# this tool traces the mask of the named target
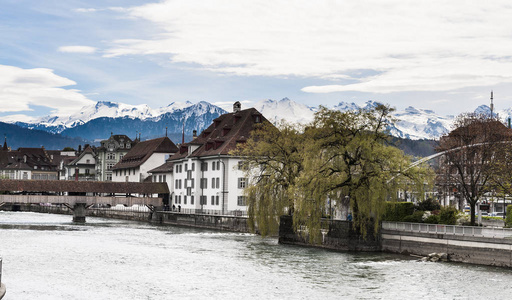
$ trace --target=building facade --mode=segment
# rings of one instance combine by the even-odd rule
[[[116,165],[112,167],[112,180],[118,182],[126,181],[127,182],[143,182],[149,175],[148,171],[160,166],[165,162],[167,158],[176,153],[178,149],[174,143],[167,137],[163,137],[137,143]]]
[[[96,170],[95,172],[96,180],[101,181],[113,181],[113,175],[112,168],[135,146],[138,141],[137,139],[132,141],[128,136],[124,135],[111,135],[109,139],[101,141],[100,147],[96,149]]]
[[[244,194],[244,189],[249,182],[241,165],[241,158],[230,154],[239,144],[245,143],[255,125],[266,121],[262,115],[254,108],[241,110],[240,103],[236,101],[233,112],[219,116],[213,123],[191,142],[180,145],[179,152],[169,158],[165,164],[151,171],[152,179],[157,181],[165,176],[171,192],[171,202],[176,207],[180,207],[183,211],[223,214],[241,215],[246,213],[247,206]]]

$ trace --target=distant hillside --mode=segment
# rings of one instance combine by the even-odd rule
[[[403,151],[405,154],[417,157],[424,157],[432,155],[436,153],[435,149],[439,143],[434,140],[425,140],[427,139],[419,140],[415,140],[393,137],[390,144],[394,145]]]
[[[11,124],[0,122],[0,134],[4,134],[7,138],[7,144],[12,149],[16,149],[20,147],[33,147],[38,148],[42,146],[50,150],[58,150],[67,147],[72,147],[76,149],[78,145],[88,143],[80,138],[65,137],[57,134],[54,134],[39,130],[33,130],[24,128]],[[3,139],[1,143],[3,146]]]

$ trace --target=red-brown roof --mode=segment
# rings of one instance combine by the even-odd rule
[[[183,158],[188,156],[188,146],[192,145],[199,146],[190,156],[193,157],[198,157],[216,155],[228,155],[231,151],[235,149],[238,143],[244,143],[250,137],[250,133],[253,129],[256,123],[268,122],[259,111],[253,108],[248,109],[222,115],[215,119],[213,123],[206,129],[194,140],[181,146],[179,152],[172,156],[169,160],[174,160]]]
[[[174,163],[167,161],[162,165],[147,172],[152,173],[172,173],[173,171],[173,169]]]
[[[166,183],[148,183],[126,182],[83,181],[48,180],[0,180],[0,191],[34,192],[74,192],[83,193],[87,192],[106,193],[128,193],[151,194],[165,194],[170,192]]]
[[[174,143],[167,137],[158,138],[137,143],[123,158],[122,160],[115,165],[112,169],[114,170],[119,169],[123,169],[139,167],[141,165],[154,153],[175,153],[179,150]]]

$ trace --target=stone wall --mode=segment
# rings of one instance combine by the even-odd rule
[[[166,224],[190,227],[212,229],[225,231],[249,233],[250,232],[247,224],[247,218],[243,217],[227,216],[200,214],[188,214],[166,211],[158,211],[160,212],[155,212],[151,221],[160,224]]]
[[[397,230],[381,229],[382,243],[382,250],[388,252],[406,254],[412,254],[425,256],[431,253],[447,253],[450,261],[507,267],[512,267],[512,240],[504,238],[489,238],[470,236],[462,236],[446,234],[440,234],[398,231]]]
[[[353,251],[368,251],[372,252],[376,251],[380,251],[380,242],[379,235],[375,236],[370,227],[366,237],[364,237],[353,229],[352,222],[339,220],[326,220],[323,228],[328,228],[323,233],[322,243],[317,245],[312,245],[312,246],[336,250]],[[293,231],[293,222],[291,216],[283,216],[280,218],[279,239],[279,243],[285,244],[304,245],[310,245],[307,241],[307,237],[299,235]]]

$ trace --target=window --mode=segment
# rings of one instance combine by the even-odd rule
[[[107,170],[111,170],[115,164],[113,163],[107,163]]]
[[[193,205],[194,205],[194,196],[191,196],[191,199],[190,204]]]
[[[214,162],[212,162],[212,170],[216,170],[216,163]]]
[[[124,156],[125,155],[121,154],[119,156],[119,160],[122,160]]]
[[[175,199],[175,204],[179,203],[178,202],[178,197],[176,194]]]
[[[194,179],[191,179],[190,182],[191,183],[190,186],[192,188],[194,188]]]
[[[127,149],[130,149],[131,148],[131,144],[129,143],[127,143],[126,146]]]
[[[181,196],[182,195],[178,196],[178,203],[181,204]]]
[[[189,164],[185,163],[185,171],[188,171],[188,165]]]
[[[192,188],[188,187],[187,190],[187,195],[190,196],[191,196],[192,192]]]
[[[201,171],[208,171],[208,163],[203,163],[205,162],[201,163]]]
[[[220,187],[220,178],[218,178],[220,177],[216,178],[216,188],[219,189]]]
[[[116,154],[114,153],[107,153],[107,159],[115,159],[116,158]]]
[[[86,159],[86,164],[90,164],[90,159]]]
[[[243,189],[246,188],[247,180],[247,178],[245,178],[241,177],[243,178],[238,178],[238,187],[239,189]]]
[[[246,196],[238,196],[237,203],[238,206],[246,206]]]
[[[85,174],[88,175],[90,174],[90,169],[85,169]]]
[[[200,205],[206,205],[207,203],[207,196],[200,196]]]
[[[112,175],[113,174],[110,173],[106,174],[106,181],[112,181]]]
[[[175,182],[175,189],[178,189],[178,179],[176,179]]]
[[[162,175],[159,175],[159,179],[158,182],[162,182]]]
[[[192,163],[192,171],[195,171],[195,163]]]
[[[215,196],[211,196],[211,205],[215,205]]]
[[[203,189],[207,189],[207,178],[201,178],[200,184],[200,188]]]
[[[220,170],[220,161],[217,161],[216,164],[217,168],[216,166],[217,170]]]
[[[166,182],[166,175],[163,175],[163,182]],[[135,168],[134,170],[134,175],[135,173]]]
[[[187,204],[187,197],[185,194],[184,199],[184,204]]]
[[[238,170],[246,170],[247,168],[245,166],[243,161],[239,161],[238,164]]]
[[[216,199],[216,205],[219,205],[219,197],[217,194]]]
[[[211,187],[214,188],[215,188],[215,178],[212,178],[211,183]]]
[[[26,180],[28,179],[28,173],[27,172],[23,172],[23,179]]]
[[[152,182],[157,182],[157,178],[156,175],[153,175],[152,180]]]

